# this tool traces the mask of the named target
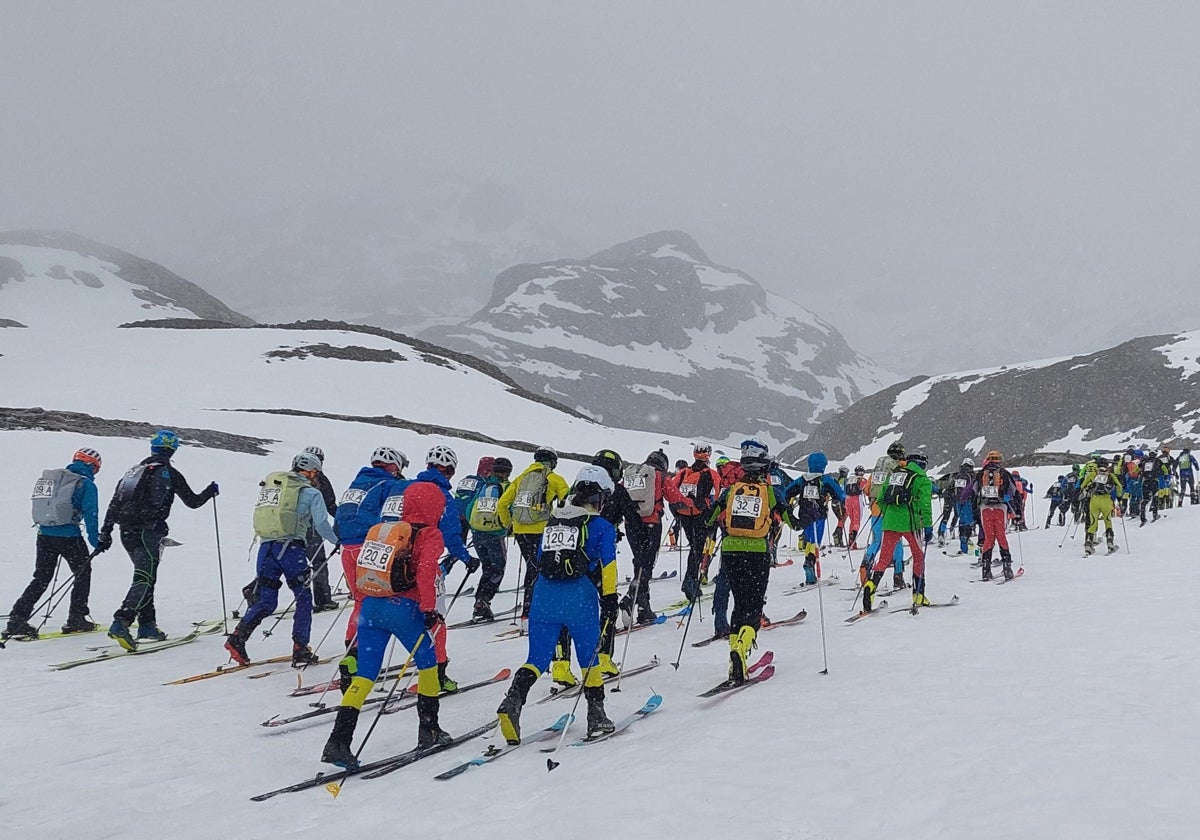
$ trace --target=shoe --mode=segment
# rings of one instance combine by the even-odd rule
[[[338,603],[334,601],[328,601],[314,604],[313,608],[313,612],[318,613],[337,610],[341,608]]]
[[[10,618],[5,631],[5,636],[9,638],[20,638],[36,640],[40,637],[36,628],[35,628],[26,621],[21,621]]]
[[[302,644],[294,641],[291,664],[293,668],[299,668],[311,665],[319,664],[320,660],[319,656],[306,644]]]
[[[613,662],[610,654],[600,653],[598,657],[598,667],[603,677],[615,676],[619,674],[620,670]]]
[[[517,745],[521,744],[520,725],[520,714],[529,691],[540,675],[530,666],[522,666],[517,671],[502,702],[497,710],[500,731],[509,745]]]
[[[896,590],[903,589],[907,587],[903,574],[893,574],[893,589]]]
[[[1003,576],[1005,580],[1012,580],[1014,577],[1014,575],[1011,562],[1004,562],[1002,568]]]
[[[245,637],[238,626],[227,638],[224,647],[229,653],[232,659],[239,665],[248,665],[251,661],[245,647]]]
[[[924,593],[914,593],[912,597],[913,607],[929,606],[931,603]]]
[[[168,638],[166,634],[157,627],[155,623],[145,624],[139,623],[137,637],[137,641],[166,641]]]
[[[615,731],[615,725],[607,716],[604,704],[604,688],[600,686],[584,688],[584,695],[588,705],[587,714],[587,739],[593,739],[610,734]]]
[[[572,672],[569,660],[553,660],[551,670],[553,682],[558,685],[568,687],[572,687],[578,684],[578,680]]]
[[[488,601],[476,600],[474,606],[472,617],[472,621],[481,622],[487,622],[494,621],[495,617]]]
[[[717,630],[711,638],[712,642],[729,639],[730,634],[730,629],[728,627]]]
[[[437,697],[429,697],[422,695],[418,695],[417,702],[417,708],[419,723],[417,749],[426,749],[447,744],[453,740],[452,736],[440,728],[438,720],[439,701]]]
[[[753,647],[756,636],[754,628],[743,625],[736,634],[730,636],[730,652],[729,681],[736,684],[746,681],[748,667],[747,660],[750,652]]]
[[[322,752],[321,762],[331,764],[349,770],[358,770],[359,763],[351,747],[354,732],[360,712],[352,706],[341,706],[338,710],[335,724]]]
[[[343,694],[348,690],[353,679],[357,674],[357,645],[349,647],[344,657],[340,660],[338,668],[339,674],[339,686],[340,690]]]
[[[446,675],[446,670],[448,662],[442,662],[437,665],[440,692],[443,694],[450,694],[458,691],[459,687],[458,683]]]
[[[639,609],[638,616],[636,622],[637,625],[642,625],[653,624],[657,622],[658,616],[653,610]]]
[[[873,604],[872,606],[874,592],[876,591],[877,585],[875,579],[870,579],[865,582],[862,587],[863,591],[862,602],[864,612],[873,612]]]
[[[67,623],[62,626],[61,632],[65,634],[92,632],[99,629],[99,625],[85,618],[78,619],[69,619]]]
[[[628,594],[619,601],[619,609],[628,615],[632,615],[634,611],[635,605],[632,595]]]
[[[127,625],[119,619],[114,619],[107,632],[108,637],[114,639],[123,648],[130,651],[137,650],[137,643],[132,636]]]

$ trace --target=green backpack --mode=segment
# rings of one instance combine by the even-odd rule
[[[500,484],[492,483],[485,483],[479,489],[470,504],[470,510],[468,520],[469,527],[474,531],[491,532],[503,530],[498,513],[499,501],[503,489]]]
[[[297,510],[301,489],[313,486],[304,476],[292,471],[271,472],[260,484],[260,490],[253,514],[253,527],[256,534],[262,541],[278,541],[304,538],[309,523],[300,521]]]

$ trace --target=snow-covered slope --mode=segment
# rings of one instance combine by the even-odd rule
[[[997,449],[1007,454],[1086,452],[1096,448],[1111,450],[1142,442],[1196,446],[1200,435],[1200,331],[1139,338],[1096,353],[907,380],[861,400],[816,428],[808,439],[785,450],[785,459],[797,459],[808,451],[823,450],[832,457],[853,459],[883,437],[929,448],[932,461],[949,460]]]
[[[374,198],[325,196],[271,215],[242,220],[202,240],[188,263],[216,294],[260,320],[274,322],[321,317],[410,330],[441,320],[457,321],[475,311],[486,302],[494,275],[514,263],[554,259],[571,250],[571,243],[552,227],[530,216],[515,193],[497,184],[445,179],[392,187]]]
[[[498,276],[488,307],[460,326],[432,328],[424,334],[440,344],[475,353],[498,364],[525,386],[581,409],[609,424],[712,436],[719,439],[755,434],[783,442],[809,430],[820,416],[850,403],[890,381],[888,374],[850,348],[838,331],[806,308],[764,290],[745,273],[713,264],[693,239],[672,230],[642,237],[582,259],[516,266]]]
[[[40,325],[65,327],[78,324],[115,326],[121,323],[145,319],[198,318],[245,326],[253,321],[232,310],[194,284],[155,263],[120,250],[68,233],[36,231],[12,231],[0,233],[0,315],[28,326]]]

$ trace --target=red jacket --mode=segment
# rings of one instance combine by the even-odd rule
[[[439,560],[444,551],[444,541],[438,525],[445,509],[445,496],[441,488],[431,482],[417,481],[409,485],[404,491],[401,521],[421,526],[413,545],[413,561],[416,572],[417,587],[399,596],[417,601],[419,608],[422,612],[429,612],[437,609],[437,581],[440,574]]]
[[[671,477],[662,471],[655,469],[655,505],[652,515],[642,517],[642,521],[648,524],[655,524],[661,521],[664,511],[664,501],[670,504],[679,504],[684,503],[688,500],[680,493]]]

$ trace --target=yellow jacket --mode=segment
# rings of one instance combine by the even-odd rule
[[[512,508],[518,488],[527,474],[536,471],[545,471],[547,484],[547,507],[551,507],[565,500],[569,492],[569,486],[563,478],[539,462],[534,462],[511,482],[500,498],[498,508],[499,517],[502,525],[517,534],[539,534],[543,532],[546,525],[545,521],[529,524],[524,524],[513,521]],[[548,508],[544,513],[548,519],[550,512]]]

